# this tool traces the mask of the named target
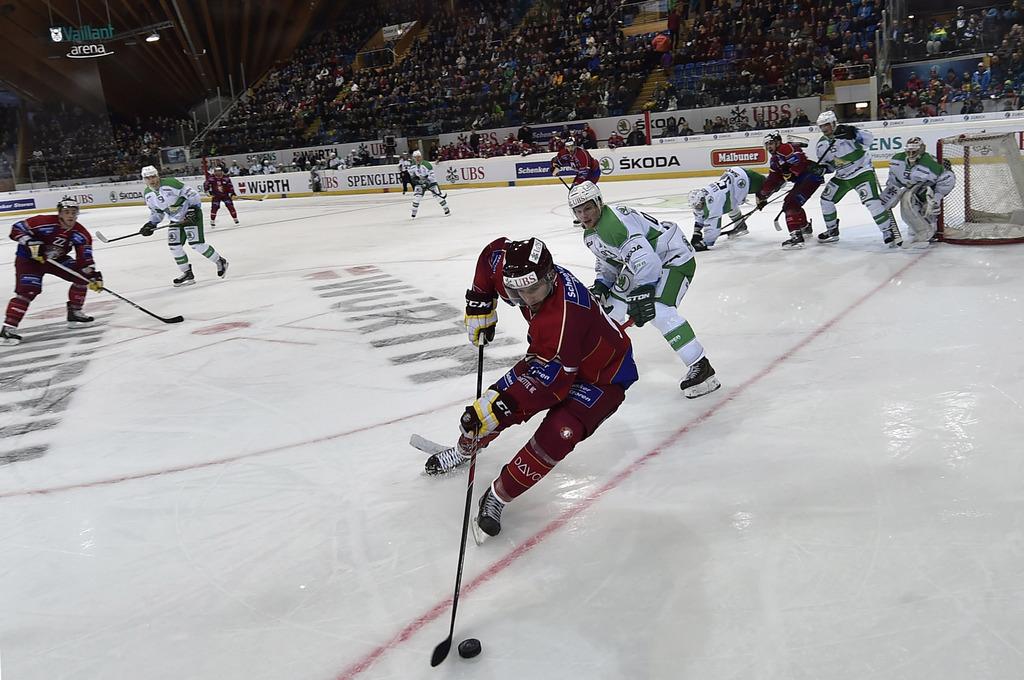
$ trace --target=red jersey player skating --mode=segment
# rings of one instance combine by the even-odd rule
[[[493,339],[497,318],[495,307],[497,298],[519,306],[529,325],[527,354],[498,381],[487,388],[481,397],[466,408],[460,420],[461,435],[456,445],[431,456],[425,464],[427,474],[445,473],[469,461],[474,447],[483,448],[508,426],[524,422],[542,411],[548,412],[528,442],[508,462],[482,496],[476,526],[491,537],[500,533],[502,508],[536,484],[621,405],[627,388],[638,378],[628,335],[603,312],[584,284],[565,269],[555,265],[545,244],[535,237],[521,242],[500,238],[487,245],[478,257],[473,286],[467,293],[466,325],[471,343],[481,346]]]
[[[204,183],[204,189],[212,198],[210,218],[210,226],[214,228],[216,216],[219,210],[222,201],[234,220],[235,225],[239,223],[234,205],[232,200],[236,195],[232,180],[226,175],[223,167],[219,165],[214,168],[213,175],[208,174]]]
[[[800,145],[795,143],[783,143],[781,135],[778,131],[767,133],[763,141],[770,157],[770,173],[756,194],[758,211],[768,203],[768,197],[788,180],[794,184],[784,198],[783,208],[790,237],[781,244],[783,249],[804,248],[804,234],[811,234],[811,225],[802,206],[824,182],[822,170],[817,164],[809,160]]]
[[[585,149],[577,146],[573,139],[569,138],[558,149],[551,162],[551,175],[557,175],[564,170],[571,170],[577,173],[573,181],[573,186],[588,181],[597,184],[601,175],[600,163]]]
[[[90,323],[95,319],[82,313],[87,288],[97,292],[103,289],[102,275],[96,268],[93,260],[91,235],[77,220],[79,206],[76,200],[66,197],[57,203],[57,214],[31,217],[14,223],[9,237],[18,243],[15,260],[15,293],[7,305],[4,324],[0,329],[0,344],[12,345],[20,343],[21,337],[16,331],[33,299],[42,291],[42,279],[48,274],[71,282],[67,305],[67,322],[71,327]],[[49,258],[89,278],[89,284],[48,262]]]

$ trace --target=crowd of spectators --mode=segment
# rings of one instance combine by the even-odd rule
[[[966,70],[922,66],[896,88],[888,84],[881,86],[879,94],[879,119],[889,119],[1016,110],[1022,107],[1020,94],[1024,84],[1024,13],[1019,0],[1015,0],[1011,6],[986,8],[969,14],[960,6],[954,15],[922,18],[919,24],[908,26],[902,36],[910,35],[919,25],[928,24],[943,29],[936,36],[935,45],[925,45],[923,54],[916,48],[902,53],[911,58],[936,58],[984,52],[976,65]]]
[[[385,26],[426,18],[437,10],[440,0],[389,0],[381,3],[365,3],[359,12],[346,14],[344,22],[329,27],[298,48],[286,63],[277,66],[230,110],[224,121],[206,135],[202,149],[204,155],[304,146],[310,144],[307,133],[314,121],[328,111],[339,93],[352,87],[354,73],[352,65],[358,51],[374,34]],[[367,118],[364,123],[370,124],[373,119]],[[359,139],[372,139],[373,135]]]
[[[679,35],[672,38],[676,47],[665,64],[671,71],[670,84],[655,93],[647,108],[657,111],[715,106],[821,95],[836,66],[865,65],[870,72],[874,70],[877,27],[884,4],[882,0],[796,0],[760,0],[745,3],[738,0],[717,0],[690,25],[680,24]]]
[[[617,22],[615,0],[509,0],[500,4],[482,0],[462,0],[455,9],[441,1],[431,8],[425,39],[418,41],[398,64],[353,70],[346,60],[339,60],[335,28],[297,53],[289,63],[273,71],[247,101],[233,109],[227,122],[208,135],[204,149],[213,153],[253,151],[259,148],[328,144],[378,138],[383,130],[395,130],[406,136],[431,135],[474,127],[499,127],[554,120],[572,120],[625,113],[657,59],[648,36],[626,37]],[[408,13],[390,20],[410,20]],[[383,25],[377,18],[369,27]]]
[[[0,191],[8,191],[14,189],[14,163],[17,140],[18,124],[18,109],[13,107],[0,107]]]
[[[909,60],[926,59],[942,53],[971,53],[994,50],[999,44],[1002,36],[1009,32],[1011,27],[1024,19],[1024,11],[1019,0],[1015,0],[1008,6],[996,6],[968,12],[963,5],[956,8],[955,13],[938,13],[927,16],[917,15],[908,18],[892,29],[891,42],[894,60]]]
[[[89,113],[77,108],[69,110],[51,107],[29,113],[32,153],[29,163],[33,171],[31,176],[37,180],[44,178],[50,181],[87,177],[105,177],[115,181],[137,178],[141,167],[149,164],[158,165],[160,149],[164,147],[183,146],[196,135],[192,120],[160,117],[130,121]]]

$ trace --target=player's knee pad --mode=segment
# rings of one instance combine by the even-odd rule
[[[583,423],[566,408],[562,407],[550,412],[538,429],[524,451],[528,449],[542,463],[552,466],[563,459],[574,449],[576,445],[586,437],[588,433]]]
[[[41,277],[33,275],[27,275],[19,278],[15,288],[15,296],[19,298],[23,299],[27,302],[31,302],[41,291],[42,285]]]

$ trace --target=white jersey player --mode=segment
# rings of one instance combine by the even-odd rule
[[[213,246],[205,242],[200,195],[195,189],[172,177],[161,178],[155,166],[147,166],[142,169],[141,174],[147,186],[144,191],[144,199],[150,211],[150,220],[139,230],[141,235],[150,236],[165,218],[171,219],[168,229],[168,245],[182,275],[172,281],[176,287],[194,284],[194,276],[183,246],[186,242],[198,253],[216,264],[218,277],[224,278],[229,263],[215,251]]]
[[[438,200],[446,216],[451,213],[446,201],[446,195],[440,191],[432,164],[423,160],[421,151],[417,150],[412,153],[413,161],[408,170],[414,189],[413,203],[411,217],[416,218],[419,206],[425,190],[429,190],[434,197]]]
[[[816,121],[822,135],[817,144],[818,163],[827,171],[836,173],[825,185],[822,193],[821,206],[826,228],[818,237],[820,242],[833,242],[839,240],[839,221],[837,216],[836,203],[851,190],[855,191],[863,204],[867,208],[883,236],[883,242],[891,247],[899,247],[902,243],[902,237],[891,211],[885,207],[880,199],[880,191],[869,150],[874,138],[870,133],[850,125],[839,125],[834,112],[829,110],[821,113]]]
[[[584,241],[596,258],[596,278],[590,292],[610,316],[621,324],[628,317],[639,327],[651,321],[688,368],[680,384],[685,396],[692,399],[711,392],[721,387],[713,368],[688,321],[678,313],[677,307],[686,293],[695,273],[696,263],[693,249],[676,223],[659,221],[647,214],[625,206],[610,207],[604,204],[600,189],[593,182],[585,181],[569,190],[568,205],[584,229]]]
[[[694,232],[691,242],[695,250],[704,251],[713,246],[721,232],[721,219],[727,214],[735,225],[735,229],[729,232],[728,236],[746,234],[746,225],[741,222],[742,214],[739,208],[749,194],[756,193],[764,182],[764,176],[746,169],[730,168],[716,181],[703,188],[693,190],[688,197],[694,216]]]
[[[913,137],[907,141],[902,152],[896,153],[890,161],[889,174],[882,196],[882,201],[886,208],[892,208],[899,200],[903,219],[909,230],[907,242],[930,240],[935,232],[942,199],[952,191],[956,182],[954,173],[927,153],[923,140],[919,137]]]

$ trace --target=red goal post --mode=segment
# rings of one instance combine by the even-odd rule
[[[944,242],[963,245],[993,245],[1024,242],[1024,161],[1020,153],[1024,140],[1024,132],[987,133],[983,131],[944,137],[937,142],[937,160],[948,165],[956,177],[956,187],[943,199],[937,227],[937,237]]]

